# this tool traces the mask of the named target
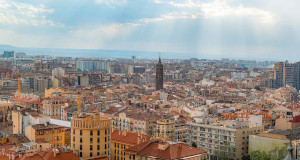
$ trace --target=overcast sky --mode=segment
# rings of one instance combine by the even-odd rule
[[[96,49],[129,50],[163,52],[172,52],[202,54],[226,57],[262,58],[291,59],[300,60],[300,0],[294,0],[25,0],[0,0],[0,44],[4,44],[22,47],[53,48]]]

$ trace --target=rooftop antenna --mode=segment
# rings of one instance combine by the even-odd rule
[[[290,142],[289,141],[289,146],[287,147],[288,153],[285,159],[283,160],[296,160],[293,154],[293,151],[294,149],[292,145],[292,139],[293,135],[292,130],[290,130],[290,134],[286,136],[288,137],[286,138],[288,138]]]

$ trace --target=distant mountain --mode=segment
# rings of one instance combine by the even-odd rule
[[[153,59],[157,59],[159,55],[159,54],[164,58],[184,59],[191,58],[205,58],[204,56],[202,57],[195,57],[195,54],[180,53],[160,52],[162,53],[155,52],[137,51],[115,50],[109,50],[87,49],[67,49],[45,48],[28,48],[16,47],[8,45],[0,45],[0,54],[2,54],[4,50],[5,51],[9,51],[22,52],[26,53],[28,55],[44,55],[72,57],[84,57],[91,58],[89,57],[106,58],[130,58],[131,56],[135,56],[138,58]]]

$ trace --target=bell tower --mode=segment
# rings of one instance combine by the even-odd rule
[[[157,65],[156,66],[156,90],[160,90],[163,89],[163,66],[161,62],[161,58],[159,56],[159,60]]]

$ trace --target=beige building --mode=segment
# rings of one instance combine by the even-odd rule
[[[109,157],[110,155],[111,133],[111,120],[110,118],[101,116],[97,114],[91,115],[80,114],[79,116],[77,115],[71,118],[71,148],[75,154],[84,159],[103,157]]]
[[[13,134],[18,134],[24,135],[25,133],[25,128],[31,125],[40,124],[45,124],[50,121],[50,117],[45,116],[40,114],[35,111],[30,109],[31,108],[22,108],[18,110],[13,110],[12,113],[13,130]]]
[[[11,112],[14,105],[12,102],[8,101],[0,101],[0,122],[4,122],[11,121]]]
[[[156,137],[160,137],[164,140],[174,140],[175,136],[175,123],[174,119],[170,118],[163,118],[165,119],[158,120],[156,124],[156,130],[155,135]]]
[[[65,131],[65,127],[53,124],[37,124],[29,126],[25,129],[25,134],[28,139],[32,142],[47,142],[53,146],[56,147],[60,146],[61,147],[66,145],[66,138],[65,140],[66,135]]]
[[[295,129],[300,127],[300,116],[296,116],[291,118],[281,117],[275,120],[275,125],[276,129],[280,129],[284,130],[291,129]]]
[[[228,121],[224,122],[208,123],[210,122],[203,123],[199,123],[191,122],[187,123],[187,144],[194,146],[197,146],[197,148],[207,151],[209,154],[213,154],[223,152],[230,154],[232,154],[232,158],[237,159],[241,159],[242,155],[246,155],[248,152],[249,135],[254,135],[263,132],[264,126],[255,126],[253,127],[249,126],[249,122],[239,121]]]
[[[283,148],[284,150],[289,144],[291,139],[292,144],[294,148],[294,154],[296,157],[296,159],[299,159],[300,151],[299,145],[300,133],[300,128],[296,128],[298,129],[288,130],[273,130],[267,133],[263,133],[256,135],[250,135],[249,138],[249,152],[255,151],[258,150],[268,152],[278,153],[279,150]]]

